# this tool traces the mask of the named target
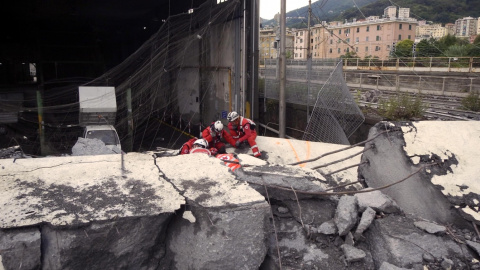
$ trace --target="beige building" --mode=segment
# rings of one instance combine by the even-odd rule
[[[277,39],[276,29],[272,28],[265,28],[260,30],[259,45],[259,58],[262,64],[264,61],[264,59],[273,59],[277,57],[279,46]],[[293,58],[293,52],[294,36],[291,30],[287,28],[286,35],[287,40],[286,45],[286,51],[287,57]]]
[[[464,17],[466,18],[456,20],[455,25],[455,36],[465,38],[469,38],[472,36],[477,34],[478,19],[477,18],[469,17]]]
[[[404,19],[388,18],[383,19],[360,21],[345,24],[337,26],[328,26],[329,33],[324,37],[319,39],[325,42],[326,58],[336,58],[353,51],[361,58],[368,56],[377,57],[381,59],[387,59],[391,52],[393,45],[402,40],[409,39],[415,41],[416,28],[418,24],[416,20],[409,18]]]
[[[428,25],[422,25],[417,27],[416,30],[416,38],[421,40],[422,39],[426,39],[433,38],[438,39],[448,34],[448,31],[446,27],[442,27],[442,25],[440,24],[434,24]]]
[[[308,47],[308,38],[309,38],[307,29],[297,29],[293,31],[295,37],[294,46],[294,59],[307,59]],[[313,36],[311,33],[310,38],[311,40]]]
[[[387,18],[396,18],[397,16],[396,17],[397,10],[396,6],[390,6],[384,9],[384,17]]]
[[[410,8],[399,8],[398,14],[398,18],[402,19],[409,18],[410,18]]]
[[[447,23],[446,25],[445,23],[445,27],[447,30],[447,34],[454,35],[455,35],[455,24],[451,23]]]

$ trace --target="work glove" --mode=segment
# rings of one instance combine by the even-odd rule
[[[241,143],[240,141],[236,141],[235,145],[238,149],[240,147]]]

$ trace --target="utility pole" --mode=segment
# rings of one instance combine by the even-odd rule
[[[280,57],[279,61],[280,67],[279,100],[279,138],[285,138],[286,122],[286,104],[285,97],[286,75],[286,50],[285,52],[286,46],[286,0],[281,0],[280,28]]]
[[[311,32],[310,28],[311,20],[311,11],[312,13],[311,6],[311,0],[309,0],[308,18],[307,23],[308,21],[307,30],[307,81],[307,96],[306,100],[307,112],[307,123],[308,123],[310,119],[309,106],[310,95],[311,91],[310,92],[311,77],[312,63],[311,42]]]

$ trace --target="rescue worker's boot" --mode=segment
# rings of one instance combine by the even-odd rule
[[[257,146],[258,145],[255,145],[251,147],[251,149],[253,153],[254,157],[261,158],[262,155],[261,154]]]

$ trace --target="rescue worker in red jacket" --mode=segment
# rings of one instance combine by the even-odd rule
[[[254,156],[257,157],[261,157],[260,150],[259,150],[255,140],[257,136],[255,129],[255,123],[251,120],[247,118],[241,117],[237,112],[233,111],[228,114],[227,119],[229,122],[228,127],[231,135],[236,141],[234,146],[239,147],[242,142],[247,141],[249,144]]]
[[[217,149],[219,154],[223,154],[226,153],[225,146],[221,139],[224,138],[227,143],[231,144],[234,148],[235,146],[235,141],[228,132],[223,129],[224,126],[223,126],[222,122],[218,120],[202,131],[202,136],[209,144],[208,148],[215,148]]]
[[[208,148],[207,150],[208,145],[207,141],[204,139],[198,139],[194,142],[193,147],[190,151],[190,154],[199,153],[206,154],[210,156],[212,153]]]
[[[184,143],[180,149],[178,154],[182,155],[183,154],[189,154],[191,149],[192,149],[195,141],[199,139],[195,137],[193,137],[185,143]]]

